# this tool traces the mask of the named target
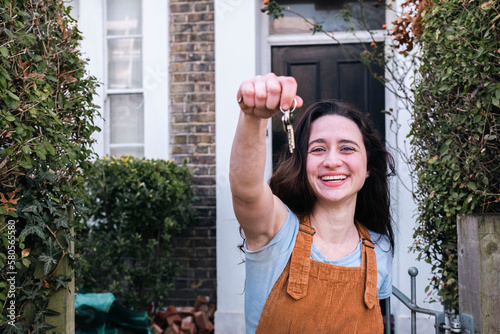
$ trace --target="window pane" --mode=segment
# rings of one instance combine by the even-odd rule
[[[113,147],[111,148],[110,149],[110,155],[113,156],[131,155],[137,158],[143,158],[144,156],[144,147]]]
[[[110,144],[144,144],[144,106],[142,94],[121,94],[119,95],[110,95],[110,113],[109,117],[110,125]]]
[[[141,53],[142,45],[140,38],[120,38],[118,39],[112,39],[108,40],[108,88],[113,89],[140,88],[142,87],[142,57]]]
[[[291,11],[299,13],[311,22],[321,24],[325,31],[344,31],[348,30],[352,27],[356,30],[366,30],[365,22],[370,30],[380,30],[385,22],[385,8],[384,1],[380,2],[376,0],[372,1],[363,1],[362,5],[359,0],[317,0],[312,2],[303,0],[282,0],[277,2]],[[312,26],[296,15],[285,10],[284,17],[277,20],[270,19],[270,33],[275,34],[300,33],[311,32]],[[343,16],[346,10],[351,14],[350,20],[346,21]],[[365,18],[362,20],[363,14]]]
[[[141,0],[107,0],[107,35],[134,35],[141,34]]]

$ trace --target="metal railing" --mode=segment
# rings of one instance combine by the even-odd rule
[[[416,334],[416,314],[418,313],[427,314],[435,317],[435,321],[434,325],[436,334],[448,334],[455,333],[474,334],[474,320],[472,316],[465,314],[460,314],[459,316],[455,316],[439,311],[419,307],[416,303],[416,277],[418,274],[418,269],[414,267],[410,267],[408,271],[411,282],[411,297],[409,298],[397,288],[393,286],[393,295],[401,301],[405,306],[411,310],[411,334]],[[387,298],[385,304],[386,321],[385,334],[391,334],[391,323],[390,298]]]

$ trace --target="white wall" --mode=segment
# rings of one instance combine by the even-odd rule
[[[423,261],[416,261],[418,254],[408,251],[414,242],[413,233],[417,212],[417,208],[412,196],[411,189],[416,186],[410,178],[408,165],[403,161],[411,155],[410,143],[411,139],[407,137],[410,131],[411,117],[409,110],[405,109],[404,103],[396,100],[392,93],[386,90],[386,110],[392,109],[397,112],[397,121],[390,116],[386,116],[386,137],[388,144],[395,159],[397,177],[392,178],[391,197],[391,208],[395,225],[395,239],[396,243],[393,267],[393,285],[410,298],[411,293],[410,286],[410,277],[407,270],[411,267],[417,267],[419,274],[416,281],[417,294],[416,302],[419,307],[437,310],[442,310],[442,306],[438,303],[429,303],[428,298],[424,290],[428,284],[431,277],[431,266]],[[410,311],[393,295],[391,299],[392,313],[395,318],[395,334],[401,334],[410,333]],[[421,334],[434,333],[434,318],[426,315],[417,314],[417,333]],[[412,69],[416,64],[409,63],[409,59],[399,54],[396,61]],[[388,11],[386,22],[392,22],[396,19],[394,11]],[[410,88],[413,75],[413,70],[406,76],[406,85]],[[398,0],[394,8],[400,8],[402,1]],[[404,151],[404,157],[397,153],[397,149]],[[390,46],[390,36],[386,43]],[[392,28],[388,23],[388,29]]]
[[[215,315],[215,333],[220,334],[233,334],[244,333],[244,286],[245,274],[242,262],[243,255],[237,247],[242,240],[239,234],[238,225],[233,212],[228,176],[230,149],[236,126],[239,110],[236,100],[237,89],[242,81],[256,75],[257,54],[256,49],[256,1],[242,0],[215,0],[215,28],[216,98],[216,133],[217,213],[217,311]]]
[[[79,15],[78,20],[79,30],[82,32],[83,38],[81,45],[83,56],[89,58],[89,62],[87,68],[89,74],[95,76],[100,82],[104,82],[104,34],[103,27],[104,17],[102,0],[78,0],[73,3],[73,6],[78,6],[77,12]],[[95,152],[100,156],[104,155],[104,134],[103,131],[92,134],[97,141],[94,145]],[[103,113],[105,94],[104,86],[102,84],[96,91],[93,102],[100,108],[100,113]],[[102,117],[97,117],[93,120],[99,128],[104,129],[104,121]]]

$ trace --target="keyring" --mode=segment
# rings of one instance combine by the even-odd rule
[[[289,111],[290,113],[294,113],[292,112],[296,109],[297,103],[297,101],[295,97],[294,99],[294,105],[292,109],[290,110],[283,110],[281,106],[279,107],[281,112],[284,114],[285,112]]]

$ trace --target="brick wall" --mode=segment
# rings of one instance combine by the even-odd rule
[[[170,0],[170,104],[171,158],[180,163],[186,160],[194,176],[195,192],[198,197],[196,204],[196,218],[194,224],[173,240],[174,248],[173,256],[182,267],[169,294],[168,303],[177,306],[192,306],[197,295],[209,295],[212,303],[216,301],[216,238],[215,159],[215,118],[214,7],[213,0]]]

